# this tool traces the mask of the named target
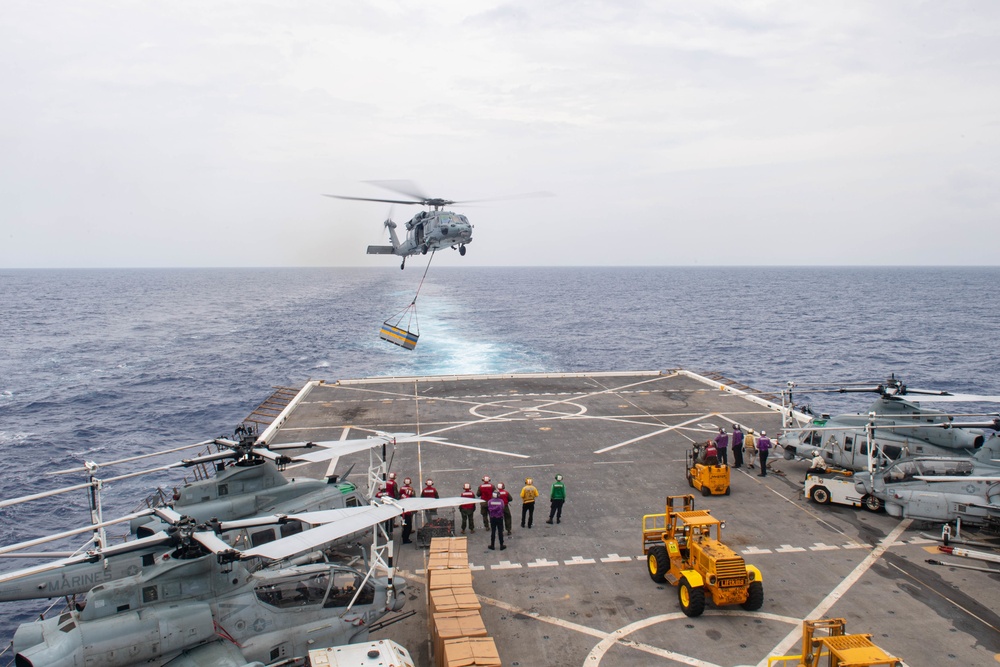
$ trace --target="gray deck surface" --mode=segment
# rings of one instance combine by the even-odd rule
[[[487,550],[488,534],[479,524],[469,539],[469,556],[487,630],[495,638],[505,666],[565,665],[767,665],[767,655],[800,653],[802,618],[846,617],[848,632],[871,633],[876,644],[912,665],[995,665],[1000,647],[1000,576],[925,564],[926,558],[949,560],[918,534],[930,528],[847,507],[816,505],[801,499],[801,483],[807,463],[772,456],[773,469],[787,473],[758,477],[759,470],[733,470],[731,496],[696,497],[695,504],[726,521],[724,540],[764,573],[765,603],[759,612],[709,606],[702,617],[691,619],[681,614],[675,588],[650,581],[641,549],[641,516],[664,511],[665,496],[691,492],[684,475],[684,456],[692,442],[704,440],[735,421],[773,435],[780,427],[780,414],[771,408],[680,373],[656,373],[384,379],[319,384],[296,406],[271,442],[332,439],[361,437],[377,429],[446,437],[453,446],[428,443],[398,445],[390,469],[419,483],[430,476],[442,495],[459,495],[464,481],[476,488],[483,474],[504,482],[516,497],[528,475],[541,492],[532,530],[519,528],[520,499],[514,503],[515,524],[506,552]],[[397,565],[409,582],[407,607],[419,613],[372,636],[393,638],[408,647],[420,664],[431,664],[423,582],[426,551],[415,544],[397,547]],[[568,495],[561,524],[546,525],[549,488],[556,473],[564,475]],[[357,460],[356,470],[367,468],[367,454],[341,460],[339,471]]]

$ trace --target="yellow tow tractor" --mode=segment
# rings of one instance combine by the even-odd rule
[[[706,597],[710,597],[716,606],[738,604],[750,612],[762,606],[764,598],[761,572],[754,566],[747,565],[741,556],[721,542],[721,531],[725,524],[705,510],[694,510],[694,495],[667,496],[665,513],[643,516],[643,552],[647,557],[648,574],[657,583],[667,582],[678,587],[678,596],[682,610],[689,617],[698,616],[704,612]]]
[[[768,658],[768,667],[792,665],[800,667],[903,667],[899,658],[890,655],[871,642],[871,634],[846,634],[846,620],[841,618],[830,619],[807,620],[803,621],[803,634],[802,655],[772,656]]]
[[[686,454],[686,476],[689,486],[701,492],[703,496],[716,495],[730,495],[730,469],[728,465],[719,465],[717,457],[713,459],[706,457],[705,446],[696,444],[693,449]]]

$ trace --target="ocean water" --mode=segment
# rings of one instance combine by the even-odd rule
[[[64,486],[69,480],[45,474],[87,460],[108,460],[226,435],[277,386],[298,386],[310,379],[332,380],[370,376],[672,369],[717,372],[761,390],[779,391],[787,383],[876,382],[893,372],[913,387],[1000,394],[1000,268],[431,268],[415,305],[421,341],[411,352],[377,339],[381,322],[402,312],[413,299],[422,271],[415,263],[403,273],[394,265],[375,269],[0,270],[0,445],[6,472],[0,476],[0,499]],[[8,544],[86,522],[86,497],[80,492],[0,510],[0,544]],[[105,516],[128,512],[149,489],[178,479],[167,474],[119,482],[105,494]],[[863,410],[868,400],[855,395],[801,394],[797,398],[824,412]],[[0,611],[0,647],[34,611],[27,605]],[[0,570],[13,568],[17,561],[4,560]]]

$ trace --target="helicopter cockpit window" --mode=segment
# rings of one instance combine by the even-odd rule
[[[819,432],[815,431],[811,431],[805,441],[806,445],[817,446],[822,446],[822,437]]]
[[[323,607],[329,608],[336,607],[346,607],[354,597],[358,587],[362,585],[363,578],[359,573],[347,570],[333,572],[333,585]],[[368,583],[362,589],[354,604],[364,605],[374,603],[374,588]]]
[[[919,469],[915,463],[911,461],[907,461],[898,464],[890,468],[884,475],[884,481],[887,483],[896,483],[911,480],[915,475],[920,474]]]
[[[255,594],[261,602],[279,608],[297,607],[321,603],[326,595],[329,579],[327,573],[321,573],[307,578],[290,580],[256,587]]]

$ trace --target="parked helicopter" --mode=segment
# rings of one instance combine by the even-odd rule
[[[394,204],[430,206],[430,211],[421,211],[405,223],[407,234],[405,240],[400,241],[396,232],[397,224],[389,218],[383,223],[389,233],[390,245],[369,245],[366,254],[391,254],[403,257],[400,268],[404,270],[407,257],[447,248],[457,249],[463,257],[466,253],[466,246],[471,243],[473,227],[465,215],[441,209],[454,204],[459,204],[498,200],[499,199],[458,201],[428,197],[412,181],[367,181],[410,198],[405,200],[355,197],[339,195],[324,195],[330,197],[347,200],[381,202]],[[506,199],[552,196],[548,193],[540,192],[501,198]]]
[[[870,469],[872,457],[879,466],[903,456],[928,455],[946,456],[957,455],[970,455],[983,446],[987,435],[983,429],[1000,429],[1000,418],[979,422],[954,422],[955,415],[922,407],[918,402],[951,399],[980,400],[988,397],[963,396],[939,391],[909,389],[893,375],[883,383],[872,387],[850,387],[833,390],[839,393],[858,392],[873,392],[879,394],[866,413],[843,414],[832,417],[824,415],[800,427],[787,425],[777,437],[786,459],[812,457],[818,450],[829,465],[858,471]],[[793,413],[790,382],[788,415]]]
[[[990,524],[1000,525],[1000,437],[994,435],[972,456],[954,456],[950,457],[924,456],[902,458],[870,473],[866,472],[857,473],[854,477],[856,492],[878,498],[890,516],[936,522],[958,521],[975,525]]]
[[[376,562],[365,572],[343,565],[328,563],[302,564],[279,568],[261,568],[258,560],[280,561],[399,516],[403,512],[449,507],[469,502],[463,498],[414,498],[333,511],[338,520],[324,524],[330,513],[301,514],[294,518],[320,527],[240,552],[217,537],[227,526],[198,524],[167,509],[154,510],[175,529],[129,543],[133,549],[160,548],[150,564],[136,574],[90,588],[85,605],[73,607],[56,617],[20,625],[13,638],[18,667],[96,665],[127,667],[134,665],[170,665],[174,667],[257,667],[306,655],[309,649],[367,640],[370,625],[390,611],[399,611],[405,602],[404,580],[394,576],[390,542],[386,577],[375,577]],[[74,567],[69,558],[55,568]],[[4,575],[4,581],[17,577],[14,573]],[[345,511],[354,515],[344,520]]]
[[[219,447],[220,451],[155,468],[143,473],[214,463],[217,469],[215,476],[193,482],[180,488],[170,505],[177,511],[200,522],[212,519],[227,521],[264,514],[305,512],[367,505],[372,489],[361,490],[353,483],[344,481],[350,471],[338,477],[332,473],[339,457],[386,445],[420,441],[444,442],[442,438],[418,437],[408,433],[384,433],[361,439],[311,442],[297,442],[269,445],[261,441],[255,429],[242,425],[235,430],[235,440],[221,438],[197,444]],[[291,462],[324,462],[329,462],[326,480],[303,478],[288,479],[281,472]],[[130,522],[131,531],[138,537],[148,536],[166,527],[155,516],[145,515]],[[83,467],[58,472],[64,474],[87,470],[92,476],[96,470],[119,462],[101,464],[89,463]],[[291,456],[281,452],[293,452]]]

